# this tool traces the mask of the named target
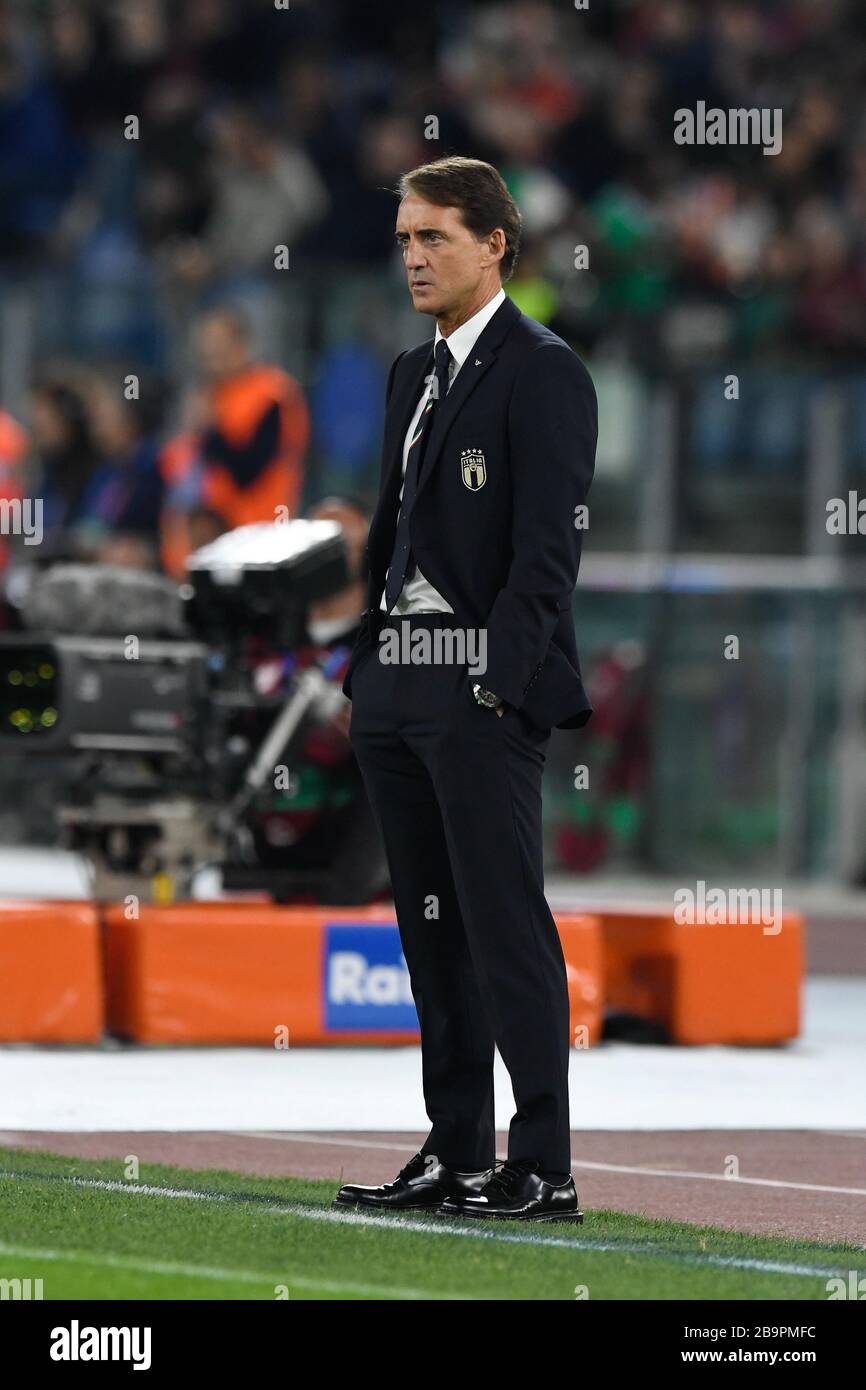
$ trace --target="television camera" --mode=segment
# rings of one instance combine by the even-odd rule
[[[376,897],[387,883],[383,857],[354,760],[361,807],[345,845],[337,838],[312,865],[280,868],[280,856],[263,854],[259,828],[261,803],[273,789],[276,769],[291,782],[293,760],[303,728],[335,719],[345,704],[338,678],[354,633],[300,668],[293,663],[292,652],[308,643],[306,616],[310,605],[342,590],[349,582],[345,545],[336,521],[303,519],[243,526],[218,537],[188,558],[188,580],[180,585],[162,576],[100,565],[57,564],[37,573],[16,601],[20,630],[0,635],[0,758],[26,754],[28,779],[55,776],[57,812],[65,845],[81,852],[92,869],[96,899],[164,900],[190,894],[196,872],[204,865],[220,865],[224,888],[266,892],[278,899],[357,903]]]

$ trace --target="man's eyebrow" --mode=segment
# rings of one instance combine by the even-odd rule
[[[419,228],[417,234],[419,235],[435,234],[444,236],[448,234],[438,228]],[[397,238],[408,235],[408,232],[399,229],[394,233]]]

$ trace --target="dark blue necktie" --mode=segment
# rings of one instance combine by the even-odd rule
[[[387,614],[391,612],[406,582],[414,574],[415,562],[411,550],[409,527],[409,518],[414,501],[424,453],[436,416],[438,402],[444,399],[448,389],[451,354],[445,339],[440,339],[435,348],[435,375],[428,398],[408,450],[400,513],[396,529],[394,546],[385,591]]]

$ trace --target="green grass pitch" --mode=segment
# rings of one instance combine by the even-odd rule
[[[497,1299],[827,1300],[827,1279],[866,1269],[866,1251],[855,1246],[759,1237],[600,1210],[587,1210],[583,1226],[552,1223],[463,1223],[432,1216],[387,1217],[332,1209],[335,1181],[251,1177],[237,1173],[142,1164],[137,1182],[126,1181],[120,1161],[93,1161],[0,1147],[0,1280],[41,1280],[44,1299],[290,1299],[294,1300]]]

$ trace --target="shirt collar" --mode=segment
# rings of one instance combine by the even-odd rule
[[[446,341],[458,368],[462,365],[480,334],[506,297],[504,289],[500,288],[496,295],[468,320],[449,335]],[[437,324],[434,343],[434,349],[443,336],[440,332]]]

